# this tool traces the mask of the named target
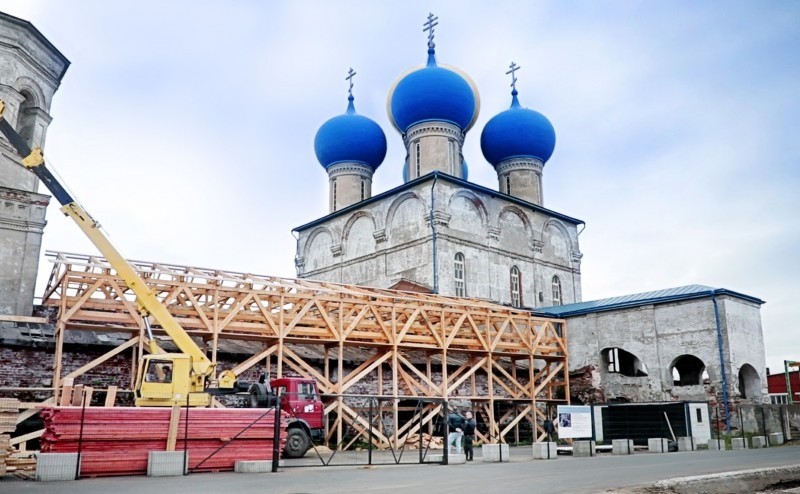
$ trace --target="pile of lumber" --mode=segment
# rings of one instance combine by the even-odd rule
[[[19,400],[12,398],[0,398],[0,477],[4,476],[7,472],[7,462],[10,455],[14,450],[10,446],[10,433],[15,432],[19,411]]]
[[[195,408],[188,410],[188,429],[187,424],[187,409],[115,407],[110,408],[88,407],[83,410],[79,407],[49,407],[40,412],[46,428],[41,438],[41,452],[78,452],[80,445],[81,461],[81,476],[86,477],[145,474],[147,470],[148,451],[188,450],[190,471],[220,471],[233,470],[236,460],[272,460],[273,454],[275,409],[229,409]],[[281,417],[280,451],[282,451],[286,438],[287,415]],[[84,417],[81,429],[81,415],[83,411]]]
[[[405,442],[405,449],[420,449],[420,447],[424,449],[443,449],[444,439],[443,437],[435,436],[425,433],[421,434],[413,434],[409,435]]]

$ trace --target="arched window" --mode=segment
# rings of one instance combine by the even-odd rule
[[[510,273],[510,282],[511,304],[514,307],[518,308],[522,306],[521,286],[520,271],[516,266],[512,266]]]
[[[461,297],[466,297],[465,269],[465,264],[464,255],[460,253],[455,254],[454,267],[455,295]]]
[[[365,180],[362,179],[361,181],[360,188],[360,196],[362,201],[364,200],[366,195],[366,191]]]
[[[415,178],[419,178],[421,174],[421,146],[418,141],[415,145],[415,168],[416,174]]]
[[[560,280],[558,276],[553,276],[552,281],[552,302],[554,306],[562,305],[563,302],[562,297],[562,293],[561,284]]]
[[[35,127],[36,104],[33,96],[26,91],[22,91],[22,95],[26,98],[25,99],[20,106],[18,116],[17,126],[16,128],[19,135],[27,143],[29,147],[34,147],[35,143],[33,143]]]
[[[336,179],[333,180],[332,189],[332,210],[336,212],[337,206],[337,183]]]
[[[506,184],[506,194],[511,195],[511,187],[510,176],[508,175],[507,174],[505,178]]]

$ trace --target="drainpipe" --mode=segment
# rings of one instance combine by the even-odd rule
[[[723,344],[723,340],[718,305],[715,297],[716,293],[716,288],[711,291],[711,298],[714,308],[718,346],[720,360],[724,407],[726,426],[727,434],[731,434],[730,412],[728,400],[728,385],[725,367]]]
[[[434,177],[431,188],[431,203],[429,217],[432,230],[432,246],[433,268],[433,293],[438,295],[438,270],[437,247],[437,240],[435,223],[434,218],[434,211],[435,201],[434,190],[438,177],[438,172],[433,172]]]

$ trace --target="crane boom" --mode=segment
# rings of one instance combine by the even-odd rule
[[[62,206],[60,211],[73,219],[84,233],[106,259],[136,296],[139,311],[146,323],[149,316],[153,316],[181,352],[187,355],[191,364],[191,372],[188,392],[203,393],[206,386],[206,380],[213,377],[216,364],[211,361],[161,302],[137,272],[113,245],[102,231],[99,224],[66,190],[47,167],[40,148],[31,149],[25,141],[3,116],[5,104],[0,100],[0,131],[7,139],[22,158],[22,164],[39,178]],[[149,334],[149,346],[152,354],[166,354]],[[234,376],[225,373],[226,387],[234,385],[230,381]]]

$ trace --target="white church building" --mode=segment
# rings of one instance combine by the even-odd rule
[[[477,86],[463,71],[438,63],[432,34],[436,19],[430,16],[424,30],[428,32],[427,62],[402,74],[388,91],[388,115],[406,150],[402,185],[373,196],[371,179],[386,156],[386,135],[377,123],[355,111],[351,70],[347,111],[330,119],[319,128],[314,143],[316,154],[329,179],[329,213],[294,229],[298,237],[296,259],[297,277],[482,299],[567,319],[571,369],[577,381],[570,386],[573,402],[701,400],[720,402],[762,401],[766,395],[765,355],[758,298],[725,289],[693,285],[584,303],[581,290],[581,253],[578,235],[584,224],[580,219],[545,208],[542,175],[556,144],[554,127],[543,114],[523,106],[516,84],[516,64],[511,65],[512,88],[508,108],[498,110],[481,131],[480,140],[484,158],[498,173],[497,191],[469,182],[463,142],[476,120],[481,105]]]

